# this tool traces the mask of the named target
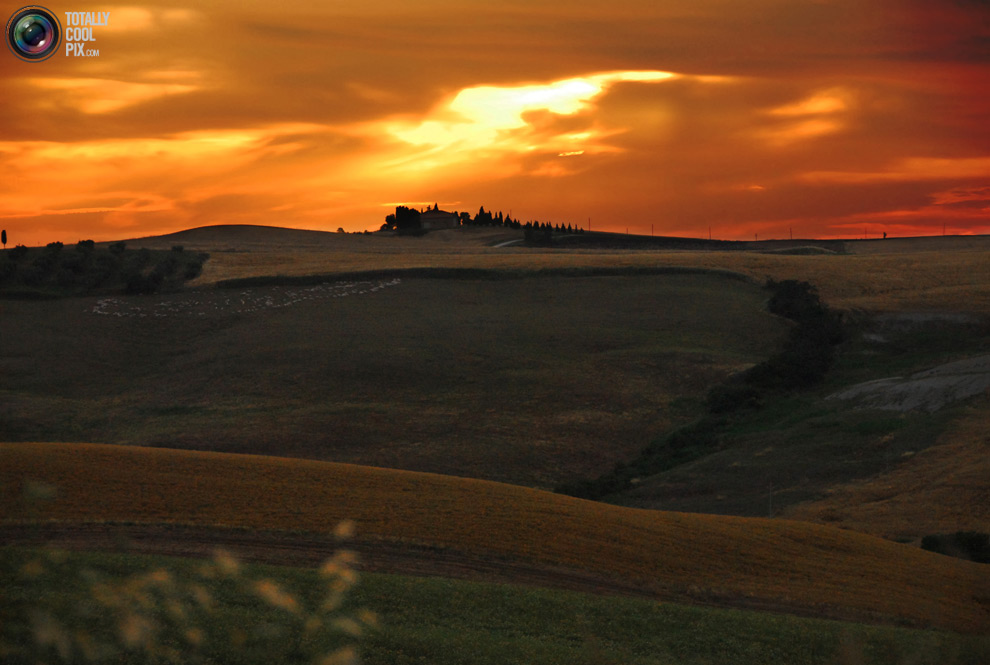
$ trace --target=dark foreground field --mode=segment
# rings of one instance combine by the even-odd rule
[[[4,302],[0,440],[62,440],[162,446],[344,461],[492,479],[540,487],[591,474],[637,452],[650,437],[691,415],[691,407],[711,384],[762,359],[776,347],[787,326],[764,310],[765,291],[754,285],[712,274],[597,277],[532,277],[506,280],[394,279],[300,287],[211,290],[145,297],[79,298],[48,302]]]

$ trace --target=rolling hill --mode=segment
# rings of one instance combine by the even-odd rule
[[[113,523],[186,525],[205,528],[328,534],[342,520],[355,520],[361,545],[372,552],[377,547],[410,548],[424,561],[465,558],[486,560],[491,565],[593,576],[617,589],[634,589],[652,598],[753,607],[863,621],[895,623],[977,633],[990,631],[990,580],[981,566],[856,533],[801,522],[649,511],[610,506],[488,481],[304,460],[90,444],[0,443],[0,502],[7,526],[29,519],[105,524],[105,537],[112,539]],[[47,504],[24,507],[21,496],[25,479],[57,488],[57,498]]]
[[[645,245],[634,249],[595,249],[565,246],[539,247],[498,247],[503,241],[521,238],[521,232],[485,227],[469,227],[433,232],[419,238],[374,234],[342,234],[253,226],[211,226],[158,237],[129,240],[128,246],[167,249],[176,244],[212,253],[195,285],[213,285],[222,280],[271,275],[307,275],[427,267],[503,269],[688,266],[735,271],[761,281],[766,278],[807,280],[816,285],[827,302],[835,308],[877,311],[948,310],[990,314],[990,236],[951,236],[844,241],[844,253],[804,255],[766,253],[772,247],[746,243],[753,251],[688,251]]]
[[[565,480],[587,476],[637,452],[649,437],[681,416],[666,403],[700,398],[713,382],[763,359],[786,329],[762,307],[767,293],[756,285],[715,274],[657,274],[575,277],[554,275],[509,279],[433,279],[404,277],[397,282],[339,280],[307,286],[212,289],[144,297],[84,298],[43,302],[4,302],[3,343],[0,347],[0,441],[88,441],[311,458],[483,478],[546,488]]]

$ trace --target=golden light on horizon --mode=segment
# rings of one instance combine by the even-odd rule
[[[513,141],[512,131],[528,127],[527,114],[541,111],[563,116],[573,115],[589,109],[592,100],[617,82],[657,82],[678,78],[675,73],[655,71],[626,71],[600,73],[537,84],[506,86],[487,85],[465,88],[433,109],[428,118],[415,123],[397,123],[388,127],[388,131],[401,140],[414,145],[445,149],[456,147],[462,150],[471,150],[496,146],[504,150],[533,150],[541,147],[530,142]],[[560,135],[552,138],[567,141],[587,141],[595,137],[596,131],[590,130]]]

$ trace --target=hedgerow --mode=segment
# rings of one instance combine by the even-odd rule
[[[42,248],[30,248],[19,246],[0,252],[0,297],[38,299],[98,293],[148,294],[178,289],[185,282],[198,276],[208,255],[204,253],[185,252],[182,246],[175,246],[169,251],[154,251],[146,249],[128,250],[125,243],[118,242],[99,249],[92,240],[82,240],[74,248],[66,249],[60,242],[53,242]]]
[[[582,498],[596,500],[628,490],[638,478],[659,473],[715,452],[722,446],[727,418],[736,412],[760,409],[772,395],[810,387],[823,380],[834,359],[834,346],[843,340],[842,318],[823,304],[812,284],[794,280],[776,281],[768,278],[766,286],[772,293],[767,306],[771,312],[795,322],[781,350],[748,370],[710,389],[705,400],[706,413],[702,418],[649,443],[635,460],[617,465],[614,469],[596,479],[575,481],[557,486],[556,492]]]

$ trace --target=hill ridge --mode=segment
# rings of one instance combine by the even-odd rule
[[[124,242],[133,243],[172,240],[201,240],[214,241],[218,235],[223,234],[231,239],[250,234],[290,235],[313,238],[338,235],[329,231],[314,229],[306,229],[268,225],[248,224],[215,224],[195,227],[158,235],[144,236],[128,239]]]

